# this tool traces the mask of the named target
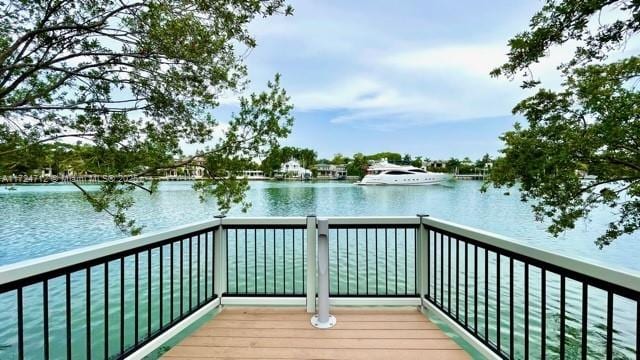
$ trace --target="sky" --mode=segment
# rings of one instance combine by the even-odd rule
[[[282,74],[282,86],[288,91],[294,105],[295,122],[292,133],[283,144],[311,148],[317,151],[320,158],[330,158],[338,152],[350,156],[356,152],[370,153],[391,151],[438,159],[469,156],[474,160],[486,153],[496,155],[501,147],[499,135],[510,129],[518,118],[511,114],[512,107],[527,95],[518,81],[490,78],[489,71],[506,60],[507,42],[513,35],[526,29],[530,18],[543,5],[541,0],[495,0],[490,2],[473,0],[387,1],[291,0],[295,15],[256,19],[249,28],[259,44],[246,58],[251,83],[250,90],[261,91],[276,72]],[[559,49],[549,60],[533,68],[537,77],[558,83],[554,69],[565,51]],[[220,111],[233,111],[234,104],[225,104]]]

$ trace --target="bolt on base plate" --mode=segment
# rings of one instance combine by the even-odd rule
[[[323,323],[319,321],[319,319],[318,315],[313,315],[310,321],[312,325],[313,326],[320,329],[328,329],[334,327],[336,324],[336,319],[333,315],[329,315],[329,318],[327,322]]]

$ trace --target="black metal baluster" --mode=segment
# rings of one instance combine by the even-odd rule
[[[196,304],[199,305],[201,304],[200,284],[201,282],[200,274],[201,262],[200,258],[201,248],[201,234],[198,234],[196,243],[197,247],[197,253],[196,257],[197,267],[196,275],[197,279],[197,300]],[[205,282],[205,286],[206,288],[206,284]]]
[[[451,311],[451,258],[451,237],[447,235],[447,281],[447,289],[448,287],[447,294],[447,310],[450,315]]]
[[[565,302],[566,302],[565,297],[565,289],[566,285],[565,276],[561,274],[560,283],[560,344],[559,348],[560,356],[560,360],[564,360],[565,356],[565,339],[566,341],[565,332],[565,307],[566,309]]]
[[[230,285],[229,278],[230,280],[229,271],[229,267],[230,269],[229,262],[229,240],[228,235],[229,237],[229,231],[226,229],[224,229],[225,233],[225,240],[226,244],[225,249],[225,255],[227,260],[226,269],[226,291],[229,292],[230,286]],[[222,293],[217,295],[222,296]]]
[[[426,277],[427,287],[426,292],[427,290],[427,298],[431,299],[431,280],[430,282],[431,274],[431,263],[430,259],[431,249],[431,243],[430,239],[431,235],[431,232],[427,227],[426,231],[427,237],[426,245],[427,253],[426,251],[427,272]],[[424,225],[419,225],[424,227]],[[417,251],[417,246],[416,249]]]
[[[509,310],[510,314],[509,331],[509,338],[510,346],[509,344],[510,358],[513,359],[514,357],[514,261],[513,257],[509,257],[509,264],[510,268],[509,275],[509,294],[510,300],[509,304],[510,308]]]
[[[365,265],[366,285],[366,295],[369,295],[369,273],[368,252],[368,241],[369,243],[368,236],[368,229],[365,229],[365,259],[366,267]]]
[[[192,307],[193,290],[192,283],[193,274],[192,267],[193,261],[192,263],[193,243],[193,237],[189,235],[188,246],[189,246],[188,259],[189,264],[188,269],[189,272],[188,277],[189,290],[188,293],[189,300],[188,303],[189,305],[188,310],[191,311]]]
[[[138,334],[139,328],[139,321],[138,323],[139,318],[138,314],[139,306],[138,292],[139,270],[139,254],[135,252],[134,281],[134,344],[136,345],[138,344],[139,332]]]
[[[360,264],[359,257],[360,253],[358,249],[359,248],[358,243],[358,239],[359,237],[357,233],[361,231],[357,228],[356,229],[356,295],[360,295]]]
[[[434,230],[434,240],[433,244],[434,252],[434,267],[433,265],[434,271],[433,270],[434,286],[433,297],[434,303],[438,304],[437,303],[438,291],[438,276],[437,278],[438,272],[438,255],[437,248],[438,250],[437,238],[437,234]]]
[[[184,265],[184,240],[180,240],[180,265],[179,269],[180,287],[180,297],[179,301],[180,313],[180,318],[183,318],[184,308],[184,269],[183,271]]]
[[[302,294],[306,294],[306,268],[305,253],[306,255],[305,248],[305,242],[306,244],[305,235],[305,231],[301,229],[300,231],[301,235],[302,250],[301,254],[302,264],[302,290],[303,288]]]
[[[109,343],[108,339],[109,331],[109,293],[108,289],[109,287],[108,283],[109,275],[108,262],[105,262],[104,267],[104,328],[104,358],[107,359],[109,358]]]
[[[283,254],[282,252],[283,270],[283,290],[282,294],[286,294],[286,244],[285,229],[282,229],[282,248]]]
[[[24,359],[24,336],[23,303],[23,287],[21,286],[17,288],[17,319],[18,325],[17,323],[18,339],[18,359]]]
[[[378,264],[379,260],[378,255],[378,228],[375,228],[375,251],[376,257],[375,257],[376,283],[376,294],[377,296],[379,292],[378,287],[379,289],[378,274]]]
[[[486,342],[489,343],[489,325],[488,312],[489,300],[488,283],[489,261],[489,253],[487,247],[484,250],[484,324],[484,337]]]
[[[275,294],[277,293],[276,282],[277,275],[276,266],[276,242],[275,237],[276,237],[275,233],[275,229],[273,229],[273,270],[274,268],[273,277],[273,293]]]
[[[149,338],[151,335],[151,249],[148,249],[147,252],[147,337]]]
[[[340,284],[341,280],[340,273],[340,261],[339,250],[340,240],[339,242],[340,233],[339,229],[336,229],[336,261],[337,267],[336,265],[337,281],[337,294],[340,294]]]
[[[640,360],[640,298],[636,298],[636,360]]]
[[[205,235],[204,250],[204,296],[205,302],[210,299],[209,298],[208,294],[209,284],[209,275],[208,271],[209,255],[208,247],[209,241],[209,234]]]
[[[445,259],[444,252],[444,234],[440,233],[440,242],[441,258],[440,265],[441,269],[440,274],[440,303],[443,310],[445,306],[444,297],[444,263]]]
[[[397,289],[398,285],[398,258],[397,253],[398,241],[397,236],[398,232],[398,228],[394,229],[394,257],[395,273],[394,277],[395,287],[395,295],[399,294],[398,293]]]
[[[215,268],[216,260],[215,256],[216,252],[215,237],[215,231],[212,231],[209,236],[211,244],[211,266],[210,273],[211,271],[210,278],[211,278],[210,282],[211,286],[211,297],[212,299],[216,297],[215,290],[215,283],[216,273]],[[217,275],[220,276],[220,274]]]
[[[581,356],[583,360],[587,360],[588,346],[587,340],[588,326],[588,285],[585,281],[582,284],[582,317],[581,326],[582,324],[581,333]],[[636,347],[636,352],[640,351],[640,347]],[[636,332],[636,337],[639,337],[640,332]]]
[[[49,315],[48,306],[49,308],[48,299],[48,278],[43,281],[43,324],[44,346],[44,356],[45,360],[49,358],[49,318],[48,320]]]
[[[125,315],[125,259],[123,256],[120,260],[120,320],[120,353],[121,355],[124,351],[125,335],[125,321],[124,323]]]
[[[407,269],[408,265],[407,258],[408,258],[407,251],[407,245],[408,247],[407,238],[407,228],[405,228],[404,245],[404,252],[405,252],[404,256],[405,262],[404,266],[405,274],[405,295],[408,295],[408,274]],[[417,246],[414,246],[414,255],[417,250]],[[414,280],[415,278],[417,282],[417,277],[418,276],[414,275]],[[415,286],[416,291],[417,293],[417,286]],[[414,260],[414,265],[416,265],[416,263]],[[415,275],[415,270],[414,273]]]
[[[474,244],[474,332],[477,337],[478,335],[478,279],[478,246]]]
[[[71,320],[71,278],[70,273],[67,273],[65,278],[66,282],[65,284],[66,288],[65,290],[66,302],[66,349],[67,359],[70,360],[72,359],[72,351]],[[124,337],[121,338],[124,339]]]
[[[496,307],[497,341],[497,347],[498,353],[501,353],[501,293],[501,254],[498,252],[496,252],[496,266],[497,274],[496,276],[497,282],[496,299],[497,303]]]
[[[293,269],[292,267],[293,275],[293,292],[295,295],[296,291],[296,275],[295,277],[296,264],[295,257],[296,259],[295,252],[295,238],[296,240],[295,233],[295,229],[292,229],[292,237],[293,237],[292,241],[292,245],[293,265]]]
[[[347,290],[346,292],[348,296],[350,293],[350,280],[349,261],[349,228],[345,229],[346,235],[346,274]]]
[[[169,323],[172,323],[174,318],[174,249],[175,243],[173,242],[171,243],[170,244],[170,319]]]
[[[455,262],[456,266],[455,279],[455,290],[456,302],[455,304],[456,314],[455,316],[458,321],[459,319],[459,247],[460,241],[459,239],[455,239],[455,244],[456,258]]]
[[[263,267],[264,265],[264,292],[267,293],[267,264],[266,255],[267,251],[266,242],[266,228],[264,228],[263,231],[263,248],[264,252],[263,256],[264,262]]]
[[[86,305],[86,348],[87,360],[91,360],[91,288],[90,284],[91,278],[91,268],[87,266],[86,271],[85,295]]]
[[[235,245],[235,293],[237,294],[239,293],[239,289],[238,272],[239,274],[238,267],[238,229],[235,229],[234,243]]]
[[[159,329],[162,329],[164,325],[164,315],[163,308],[164,302],[163,293],[164,281],[163,283],[164,261],[164,246],[160,246],[159,251],[159,256],[160,260],[159,265]]]
[[[245,294],[249,293],[248,292],[248,231],[245,227],[244,232],[244,243],[245,255],[244,259],[245,269],[244,279],[245,285]]]
[[[257,229],[254,228],[254,237],[253,235],[254,243],[254,290],[256,294],[258,293],[257,282],[257,256],[258,258],[257,251]]]
[[[607,300],[607,322],[606,345],[606,359],[611,360],[613,357],[613,298],[613,292],[608,290],[607,295],[608,295]]]
[[[541,268],[541,359],[544,360],[546,357],[546,270]]]
[[[524,262],[524,356],[525,360],[529,359],[529,264]]]
[[[464,260],[465,264],[464,268],[465,296],[465,325],[468,329],[469,328],[468,321],[468,300],[469,296],[468,291],[468,278],[469,280],[468,273],[468,245],[466,241],[463,241],[464,247]]]
[[[384,255],[385,263],[385,294],[388,295],[388,229],[386,228],[384,229],[385,237],[385,257]]]
[[[357,228],[355,229],[356,241],[356,295],[360,295],[359,280],[359,243],[358,245],[359,239],[359,233],[358,235],[359,229]]]

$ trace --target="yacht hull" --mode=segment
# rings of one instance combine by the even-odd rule
[[[416,176],[418,174],[404,176],[404,175],[397,176],[399,175],[392,176],[386,175],[366,175],[360,182],[356,183],[357,185],[370,186],[384,186],[388,185],[407,186],[421,186],[442,184],[453,179],[451,176],[439,174],[428,174]]]

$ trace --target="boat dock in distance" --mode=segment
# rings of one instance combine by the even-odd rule
[[[485,180],[487,176],[486,174],[455,174],[454,177],[458,180]]]

